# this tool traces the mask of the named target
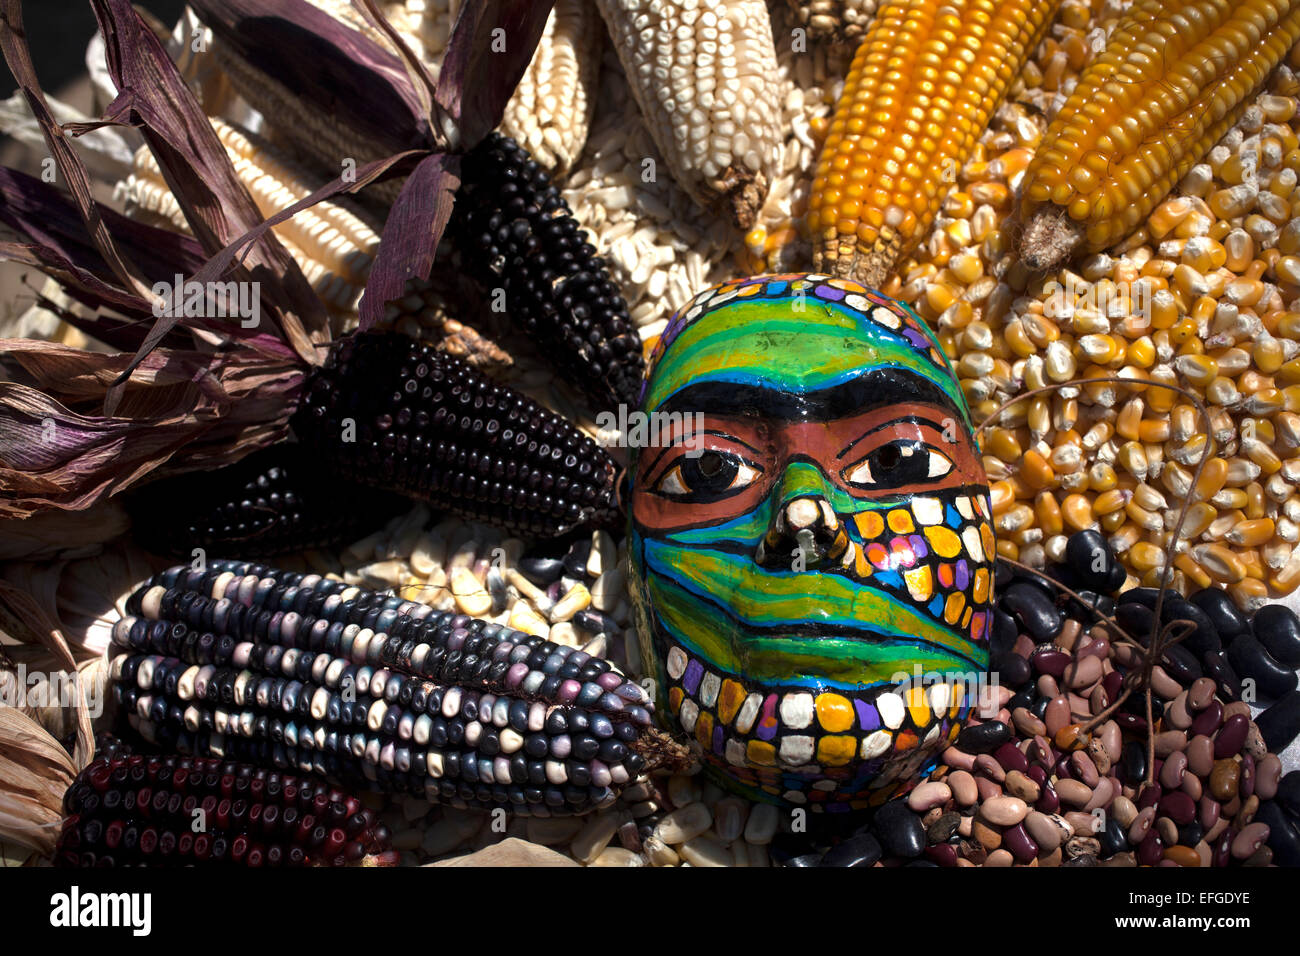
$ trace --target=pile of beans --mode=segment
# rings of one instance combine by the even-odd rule
[[[1141,588],[1112,593],[1125,574],[1099,534],[1081,531],[1070,540],[1065,564],[1047,569],[1052,578],[1079,594],[1071,598],[1048,581],[1001,563],[992,654],[997,683],[990,689],[997,716],[971,722],[943,755],[937,767],[905,797],[884,805],[867,824],[847,835],[835,834],[809,817],[808,832],[778,832],[769,850],[774,863],[795,866],[929,865],[946,866],[1159,866],[1300,865],[1300,771],[1283,776],[1278,753],[1300,734],[1300,699],[1294,668],[1300,661],[1300,620],[1287,608],[1271,604],[1248,619],[1218,590],[1198,592],[1189,599],[1166,593],[1160,620],[1189,620],[1195,625],[1186,639],[1165,649],[1149,675],[1154,726],[1149,728],[1142,688],[1093,725],[1121,694],[1126,675],[1141,670],[1154,619],[1155,591]],[[1144,646],[1136,647],[1092,611],[1108,615]],[[1154,766],[1149,766],[1148,731],[1154,737]],[[1268,706],[1252,720],[1251,701]]]

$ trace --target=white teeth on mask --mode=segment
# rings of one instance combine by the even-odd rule
[[[927,497],[917,497],[912,500],[911,509],[918,525],[935,525],[941,523],[943,519],[943,505],[939,499]]]
[[[695,724],[699,715],[699,709],[697,704],[688,697],[683,702],[679,714],[679,720],[684,731],[689,734],[693,732]]]
[[[902,725],[905,715],[905,706],[901,697],[894,693],[888,692],[880,695],[875,699],[875,705],[885,726],[892,730],[896,730]]]
[[[752,728],[759,714],[763,698],[759,693],[751,693],[746,699],[739,710],[734,725],[736,730],[742,734],[747,734]]]
[[[841,560],[842,567],[851,568],[855,566],[856,560],[856,556],[860,550],[859,545],[851,540]]]
[[[837,517],[827,501],[823,499],[818,499],[818,505],[823,517],[824,522],[827,528],[832,531],[838,530],[839,522]]]
[[[884,730],[877,730],[862,741],[860,753],[862,759],[867,760],[883,755],[890,748],[892,741],[892,736]]]
[[[965,545],[970,558],[976,563],[984,561],[984,552],[978,528],[974,526],[969,526],[961,532],[961,539]]]
[[[812,695],[807,693],[787,693],[783,698],[780,704],[780,713],[783,723],[788,727],[795,729],[802,729],[811,725],[814,717],[814,700]]]
[[[959,514],[964,518],[968,520],[973,520],[975,516],[970,497],[968,496],[960,496],[955,499],[954,504]]]
[[[668,652],[666,664],[667,671],[670,677],[675,680],[680,679],[686,668],[688,662],[687,655],[680,647],[674,646]]]
[[[779,759],[782,763],[792,767],[802,766],[811,762],[814,751],[814,741],[812,737],[796,735],[784,735],[781,740],[779,751]]]
[[[703,677],[699,690],[699,699],[704,706],[711,708],[715,705],[722,681],[718,675],[710,672]]]
[[[739,741],[730,738],[726,743],[725,750],[725,757],[729,764],[736,766],[743,767],[747,765],[747,749],[745,745]]]
[[[933,683],[929,689],[929,703],[936,717],[940,717],[949,707],[951,695],[951,686],[946,683]]]

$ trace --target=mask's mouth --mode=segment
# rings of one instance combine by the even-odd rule
[[[959,676],[949,673],[908,675],[908,683],[847,686],[809,679],[808,684],[766,684],[723,670],[656,629],[663,655],[666,685],[663,701],[684,732],[697,740],[707,761],[756,797],[799,803],[841,803],[845,809],[914,776],[956,737],[963,717],[975,706],[983,675],[978,672]]]

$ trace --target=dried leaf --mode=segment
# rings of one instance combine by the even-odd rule
[[[210,255],[261,222],[261,215],[202,109],[158,39],[126,0],[91,0],[105,42],[108,67],[119,94],[106,112],[106,119],[140,127],[197,240]],[[248,269],[236,268],[228,278],[242,282],[259,281],[262,292],[262,309],[307,364],[318,362],[317,345],[330,340],[327,313],[297,265],[273,234],[262,234],[248,255]],[[181,318],[177,316],[161,316],[138,350],[136,359],[142,359]]]
[[[61,745],[34,721],[12,708],[0,707],[0,778],[5,784],[0,793],[0,839],[34,848],[47,856],[53,854],[62,818],[62,798],[77,773],[76,766]]]
[[[422,160],[403,185],[399,198],[390,211],[379,248],[359,306],[359,328],[366,330],[382,319],[386,302],[402,297],[407,281],[427,278],[432,268],[437,246],[451,214],[459,182],[461,156],[434,153]]]
[[[500,124],[505,108],[534,54],[553,4],[552,0],[484,0],[480,2],[463,4],[451,35],[438,78],[436,101],[441,110],[438,126],[453,147],[467,152]]]

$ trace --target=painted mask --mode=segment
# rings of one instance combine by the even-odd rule
[[[909,308],[852,282],[813,275],[773,275],[737,280],[703,292],[671,319],[652,356],[641,404],[642,440],[632,453],[629,534],[633,600],[645,674],[655,677],[660,712],[672,727],[698,740],[711,774],[748,797],[830,810],[859,809],[882,802],[929,765],[959,730],[987,670],[994,545],[988,489],[963,395],[932,333]]]

